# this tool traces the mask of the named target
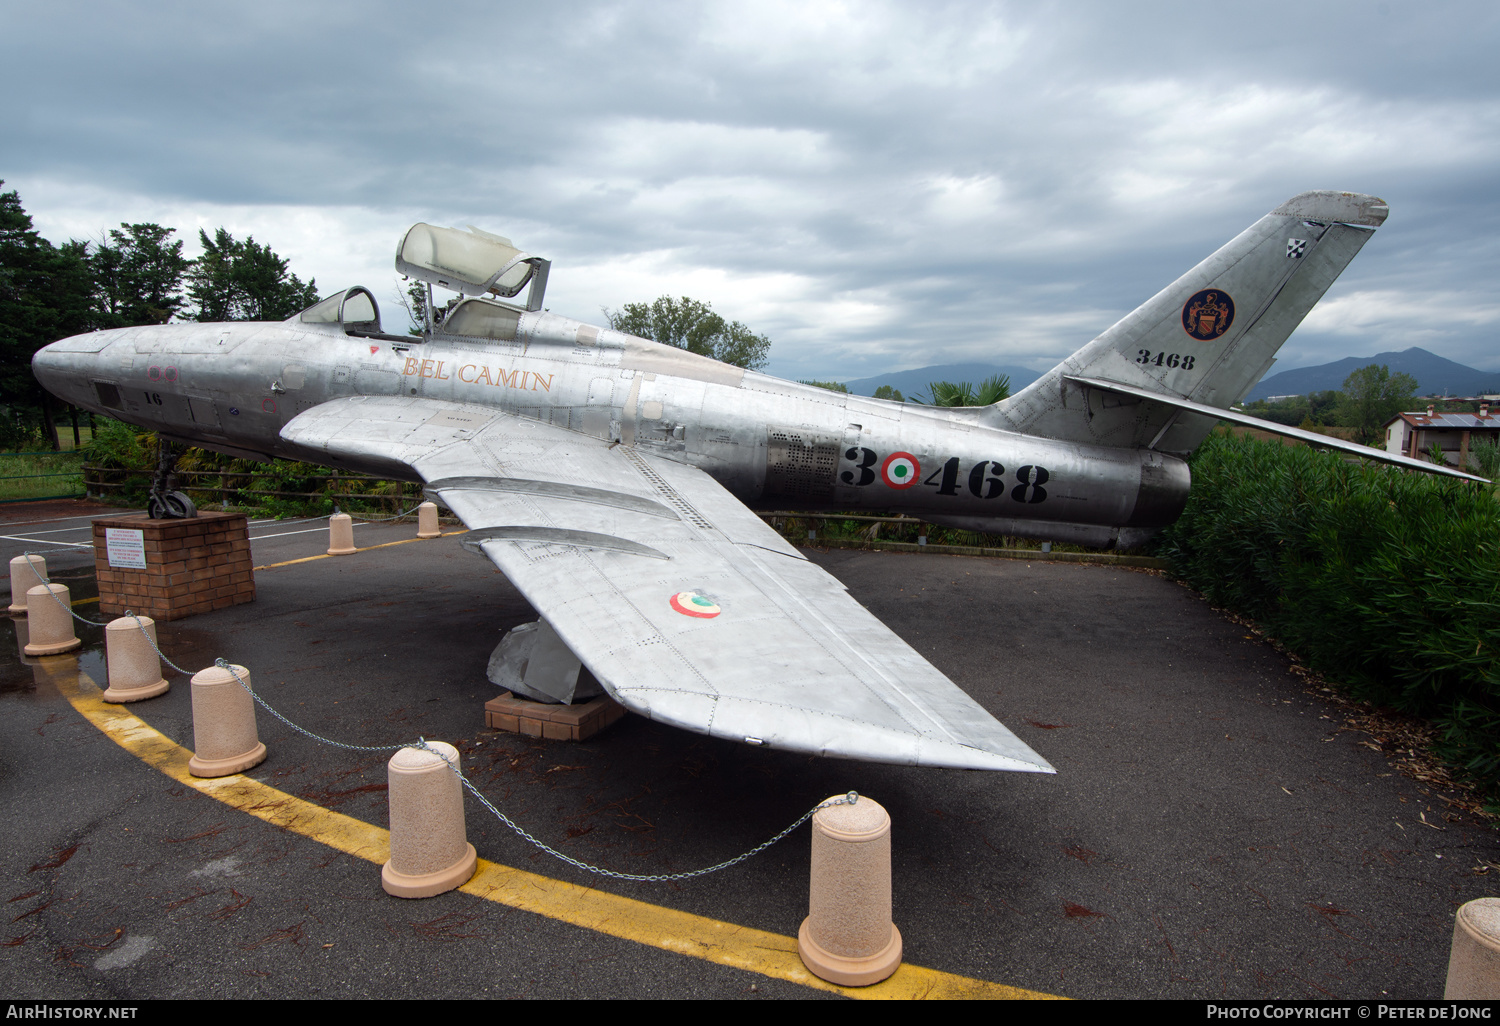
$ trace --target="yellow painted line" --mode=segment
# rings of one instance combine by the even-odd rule
[[[84,598],[73,600],[70,603],[71,606],[77,606],[86,605],[99,602],[99,596]]]
[[[321,559],[334,558],[327,553],[260,566],[252,567],[253,570],[264,570],[298,564]],[[410,538],[361,548],[356,551],[360,552],[406,544],[419,541],[428,541],[437,539]],[[438,536],[442,538],[455,536],[467,533],[468,528],[445,533]]]
[[[795,938],[719,921],[550,878],[480,859],[475,875],[460,890],[471,895],[598,932],[672,952],[851,997],[874,999],[1056,999],[1052,995],[903,964],[890,979],[869,987],[847,989],[810,975],[797,956]],[[187,770],[191,753],[119,705],[105,703],[96,683],[76,667],[76,657],[49,657],[37,661],[76,710],[118,744],[173,779],[234,808],[371,863],[382,864],[389,858],[389,831],[318,806],[243,775],[212,779],[194,778]]]

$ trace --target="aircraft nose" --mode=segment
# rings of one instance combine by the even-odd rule
[[[33,355],[31,363],[33,375],[44,388],[65,401],[77,403],[75,393],[80,392],[88,386],[88,377],[93,365],[94,353],[78,351],[84,346],[79,345],[80,340],[89,339],[89,335],[80,335],[52,343],[40,349]]]
[[[36,351],[31,362],[33,373],[44,385],[50,386],[50,380],[61,374],[66,367],[66,354],[58,349],[66,340],[62,342],[54,342]]]

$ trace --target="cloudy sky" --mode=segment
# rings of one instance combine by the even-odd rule
[[[1417,345],[1484,370],[1500,368],[1500,148],[1500,6],[1492,3],[925,3],[451,3],[427,10],[384,3],[0,3],[0,173],[50,239],[97,238],[121,220],[175,226],[195,252],[197,229],[222,225],[270,245],[326,293],[356,282],[373,288],[396,323],[394,244],[412,221],[480,225],[554,261],[547,306],[598,323],[601,309],[668,293],[696,297],[774,339],[769,371],[790,377],[857,378],[897,369],[971,360],[1049,367],[1288,196],[1319,187],[1375,193],[1391,203],[1392,216],[1284,349],[1276,370]]]

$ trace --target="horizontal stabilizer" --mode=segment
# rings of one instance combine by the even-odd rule
[[[1424,461],[1255,417],[1237,411],[1223,409],[1134,386],[1101,379],[1064,375],[1064,380],[1089,388],[1093,388],[1146,401],[1159,403],[1184,411],[1207,416],[1297,439],[1311,445],[1344,451],[1369,459],[1430,473],[1441,474],[1488,484],[1487,479],[1453,468]]]

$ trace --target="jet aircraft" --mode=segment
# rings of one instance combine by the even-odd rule
[[[1347,192],[1306,192],[1283,203],[1021,392],[988,408],[936,408],[847,395],[768,376],[542,309],[549,263],[481,230],[413,225],[397,248],[398,272],[461,295],[418,336],[385,333],[374,295],[351,287],[279,323],[171,324],[95,332],[58,341],[35,354],[35,377],[65,402],[157,431],[164,440],[262,460],[280,457],[419,482],[469,527],[464,544],[488,556],[542,617],[505,638],[491,663],[507,663],[520,691],[541,700],[571,701],[595,682],[629,710],[671,725],[751,745],[895,764],[1039,772],[1053,768],[752,512],[756,508],[895,511],[953,527],[1107,547],[1135,547],[1179,516],[1191,486],[1186,458],[1222,418],[1427,472],[1468,474],[1253,418],[1231,409],[1267,371],[1279,347],[1388,215],[1383,200]],[[191,513],[183,496],[156,494],[153,507],[167,515]]]

